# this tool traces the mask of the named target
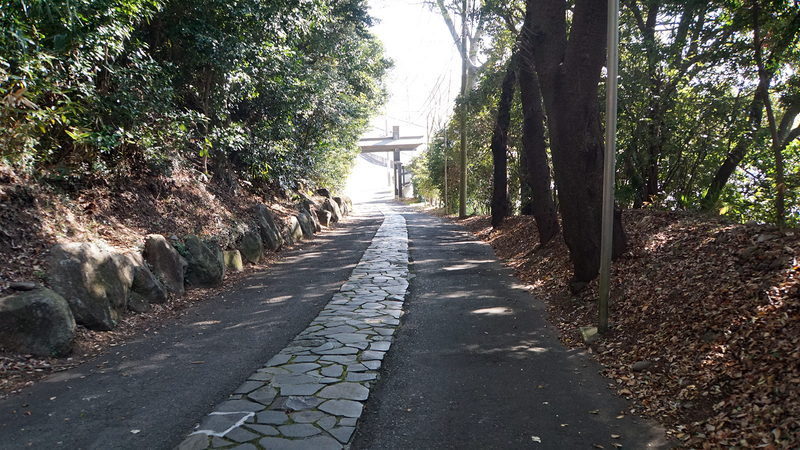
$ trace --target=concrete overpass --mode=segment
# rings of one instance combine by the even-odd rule
[[[362,153],[393,153],[393,159],[387,162],[387,168],[391,169],[395,194],[395,198],[404,198],[404,187],[410,184],[410,180],[406,182],[402,163],[400,160],[400,152],[405,151],[413,151],[425,143],[424,136],[400,136],[399,126],[394,126],[392,136],[372,138],[363,138],[358,142]]]

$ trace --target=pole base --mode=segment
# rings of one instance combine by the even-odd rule
[[[587,344],[591,344],[595,342],[600,338],[600,334],[598,332],[598,327],[580,327],[579,330],[585,343]]]

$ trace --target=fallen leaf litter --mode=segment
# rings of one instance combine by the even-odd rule
[[[573,296],[568,289],[571,271],[567,250],[560,236],[541,249],[538,245],[538,234],[532,217],[508,217],[497,231],[491,228],[489,217],[474,216],[460,221],[480,238],[492,244],[498,257],[506,262],[533,293],[546,301],[550,320],[560,329],[562,342],[569,347],[585,347],[605,368],[602,374],[611,380],[609,388],[632,400],[630,413],[653,417],[668,428],[668,437],[680,439],[687,448],[709,449],[724,448],[736,449],[749,448],[788,449],[800,447],[800,298],[800,231],[759,225],[751,226],[732,224],[716,218],[687,213],[654,211],[626,211],[624,217],[630,243],[627,252],[613,264],[611,294],[611,331],[607,337],[587,346],[576,329],[582,326],[596,326],[597,280],[593,281],[582,293]]]

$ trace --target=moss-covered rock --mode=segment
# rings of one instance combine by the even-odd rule
[[[76,331],[76,323],[69,305],[65,299],[52,290],[46,289],[38,289],[0,298],[0,346],[8,351],[33,354],[39,356],[56,356],[66,354],[71,351]]]
[[[186,260],[188,264],[186,272],[186,280],[187,284],[195,286],[208,287],[217,285],[221,283],[224,276],[224,259],[214,251],[207,246],[202,240],[196,236],[191,235],[186,237],[184,241],[186,252]]]

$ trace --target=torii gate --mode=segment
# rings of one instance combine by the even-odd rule
[[[393,126],[393,132],[392,136],[375,138],[363,138],[358,142],[362,153],[393,152],[393,166],[395,198],[403,198],[403,168],[400,159],[400,151],[415,151],[420,145],[424,144],[424,136],[414,136],[400,137],[399,126]]]

